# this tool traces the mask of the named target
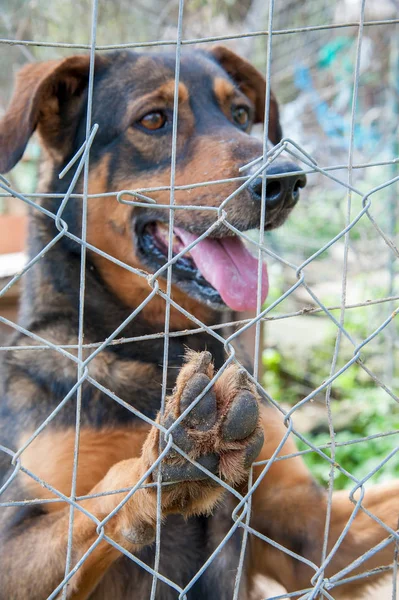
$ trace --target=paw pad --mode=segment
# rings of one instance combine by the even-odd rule
[[[232,485],[239,483],[245,476],[246,471],[258,455],[263,443],[263,432],[259,424],[259,411],[258,400],[244,370],[230,365],[216,381],[214,385],[195,405],[181,422],[172,431],[173,443],[199,464]],[[189,360],[180,372],[174,393],[167,401],[163,425],[169,429],[180,415],[193,404],[209,383],[214,372],[210,352],[189,353]],[[162,462],[162,478],[164,482],[184,482],[202,481],[207,478],[203,471],[182,457],[177,450],[171,449]],[[161,442],[161,447],[165,448],[166,442],[164,438]]]

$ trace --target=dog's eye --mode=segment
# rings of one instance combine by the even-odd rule
[[[167,119],[165,114],[159,111],[149,113],[142,118],[137,122],[144,128],[152,131],[160,129],[166,124]]]
[[[232,111],[232,115],[234,120],[240,127],[244,128],[248,125],[250,118],[250,116],[248,108],[244,106],[236,106],[238,107],[233,107]]]

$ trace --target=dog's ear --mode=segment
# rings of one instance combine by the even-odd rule
[[[263,122],[265,114],[265,105],[266,83],[264,78],[260,72],[247,61],[236,54],[224,46],[219,45],[211,48],[211,53],[216,60],[237,84],[242,92],[252,101],[255,107],[255,122]],[[278,104],[272,91],[270,97],[270,104],[269,127],[268,136],[273,144],[277,144],[282,138],[282,133],[279,116]]]
[[[77,55],[65,59],[25,65],[17,75],[15,90],[6,113],[0,123],[0,173],[4,173],[10,170],[20,159],[33,132],[37,129],[42,142],[48,152],[56,157],[61,155],[68,150],[68,146],[71,142],[72,128],[76,126],[76,115],[81,106],[88,81],[90,62],[89,56]],[[96,66],[103,61],[103,57],[96,57]]]

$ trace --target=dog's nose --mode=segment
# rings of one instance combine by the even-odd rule
[[[287,162],[271,165],[266,172],[266,204],[267,208],[275,208],[281,205],[288,207],[294,206],[299,198],[300,189],[306,185],[306,175],[302,173],[296,173],[301,170],[293,163]],[[253,198],[260,201],[262,196],[262,177],[261,175],[252,181],[249,187]],[[269,178],[270,174],[274,177]]]

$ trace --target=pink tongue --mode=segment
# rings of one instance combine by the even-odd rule
[[[192,257],[197,267],[203,276],[219,293],[224,302],[232,309],[238,311],[255,310],[257,302],[257,288],[258,260],[250,254],[239,237],[227,237],[219,239],[206,238],[195,245],[190,251]],[[175,231],[186,246],[196,240],[197,236],[175,226]],[[262,289],[261,294],[262,302],[266,299],[268,291],[268,280],[266,264],[262,264]]]

